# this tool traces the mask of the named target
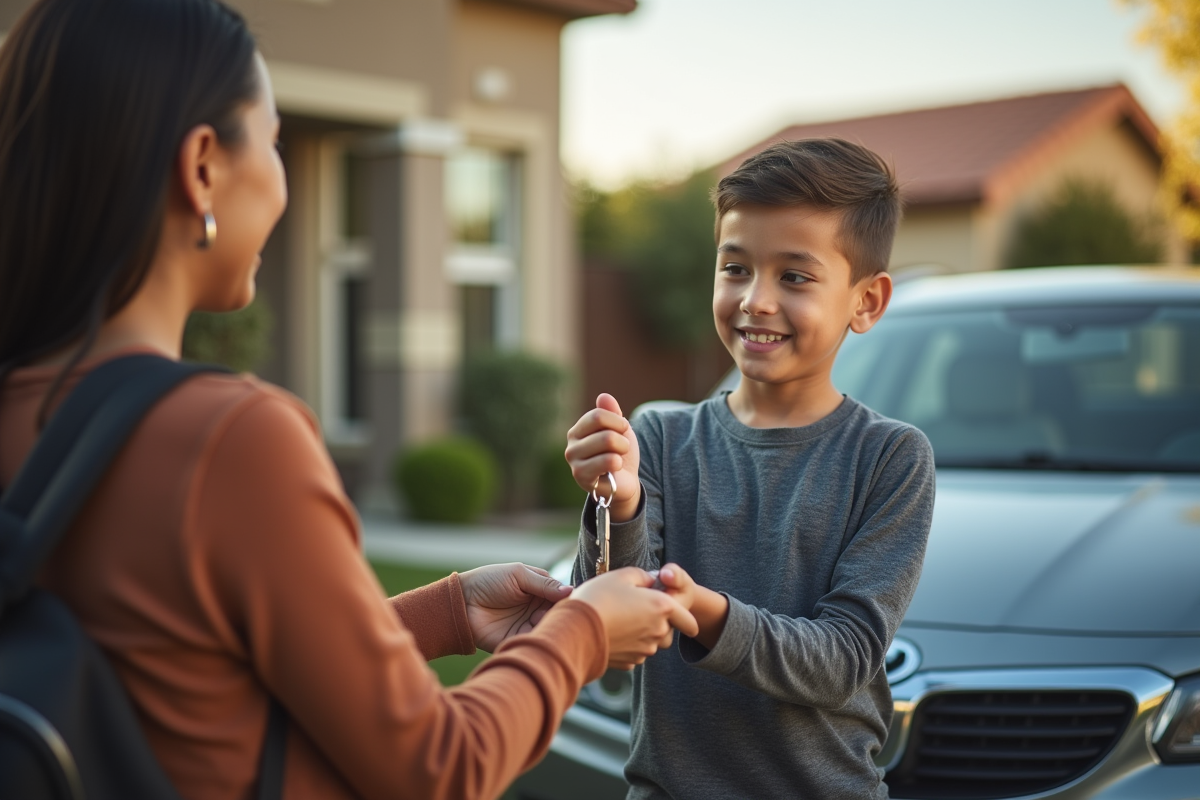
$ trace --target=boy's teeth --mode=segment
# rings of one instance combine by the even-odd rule
[[[748,340],[759,343],[767,343],[779,341],[785,338],[781,335],[771,334],[757,334],[746,331],[745,335]]]

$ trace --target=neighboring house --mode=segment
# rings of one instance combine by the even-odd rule
[[[453,425],[455,378],[464,353],[478,347],[522,348],[566,364],[579,360],[577,257],[559,153],[560,39],[564,23],[583,16],[634,11],[637,0],[230,0],[246,17],[269,64],[280,114],[291,204],[266,248],[259,278],[260,295],[275,314],[273,356],[259,374],[294,391],[316,410],[349,490],[366,507],[389,505],[390,460],[401,445],[447,432]],[[8,29],[30,0],[0,0],[0,31]]]
[[[1072,177],[1107,183],[1126,210],[1137,216],[1158,214],[1160,160],[1157,128],[1125,86],[1117,85],[792,126],[715,167],[721,177],[774,141],[835,135],[870,146],[896,167],[907,209],[894,246],[891,268],[894,273],[991,271],[1003,265],[1017,223]],[[659,346],[645,323],[636,316],[628,272],[600,262],[585,264],[584,279],[589,298],[604,298],[585,305],[585,401],[600,391],[610,391],[630,407],[644,400],[666,398],[696,401],[705,396],[731,362],[715,336],[690,353]],[[1165,225],[1165,261],[1188,261],[1187,244]]]
[[[794,126],[741,153],[718,168],[722,176],[773,141],[835,135],[872,148],[895,166],[907,207],[893,250],[892,271],[931,267],[957,272],[992,270],[1002,266],[1016,223],[1072,177],[1108,183],[1125,210],[1140,216],[1157,213],[1160,165],[1159,131],[1128,89],[1121,84]],[[1165,261],[1186,262],[1187,245],[1175,232],[1166,230]]]

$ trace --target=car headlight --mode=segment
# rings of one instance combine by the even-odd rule
[[[1200,762],[1200,674],[1177,682],[1175,687],[1160,710],[1151,732],[1151,741],[1164,763]]]

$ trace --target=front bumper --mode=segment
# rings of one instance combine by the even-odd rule
[[[1116,691],[1128,694],[1133,700],[1133,715],[1107,755],[1093,768],[1064,784],[1036,794],[1009,795],[1024,800],[1050,798],[1065,800],[1200,800],[1200,765],[1162,765],[1148,739],[1149,726],[1175,682],[1159,671],[1142,667],[1080,668],[1011,668],[991,670],[951,670],[920,672],[892,687],[895,711],[888,740],[875,762],[889,771],[900,765],[911,741],[914,713],[923,700],[945,693],[977,691]],[[621,800],[627,791],[622,769],[629,752],[629,725],[597,711],[578,705],[569,710],[545,760],[513,785],[512,796],[520,800]]]

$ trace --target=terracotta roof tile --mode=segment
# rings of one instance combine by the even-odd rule
[[[775,141],[835,135],[870,147],[894,165],[907,203],[914,205],[970,202],[995,199],[1048,156],[1098,124],[1126,118],[1154,152],[1159,132],[1123,84],[1104,87],[1051,93],[788,127],[719,167],[720,174],[727,174],[748,157]]]

